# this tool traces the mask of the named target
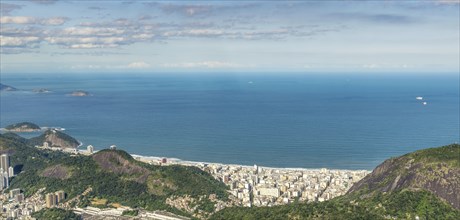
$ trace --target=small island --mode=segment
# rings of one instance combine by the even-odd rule
[[[48,89],[44,88],[40,88],[36,89],[33,89],[32,92],[37,93],[47,93],[52,92]]]
[[[0,91],[17,91],[18,89],[14,87],[0,83]]]
[[[69,94],[71,96],[81,97],[86,96],[90,96],[90,93],[86,91],[80,90],[76,90],[78,91],[75,91]]]
[[[39,126],[33,123],[27,122],[22,122],[20,123],[12,124],[5,127],[5,130],[13,132],[31,132],[40,131],[41,129]]]

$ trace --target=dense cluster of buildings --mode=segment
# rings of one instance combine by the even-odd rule
[[[44,142],[42,146],[38,145],[34,146],[37,148],[46,150],[59,151],[65,152],[67,153],[78,154],[78,149],[74,148],[64,148],[53,146],[49,146],[51,145],[47,142]]]
[[[45,203],[41,194],[44,189],[40,189],[37,193],[31,196],[26,198],[20,189],[11,189],[8,193],[4,193],[0,194],[0,219],[29,219],[32,213],[40,210],[45,207]]]
[[[270,206],[290,203],[294,201],[323,201],[345,194],[353,184],[367,175],[369,171],[334,170],[322,169],[281,169],[260,167],[254,164],[254,167],[235,165],[211,164],[200,164],[198,166],[210,173],[216,178],[222,181],[230,187],[231,193],[240,201],[240,205],[249,206]]]

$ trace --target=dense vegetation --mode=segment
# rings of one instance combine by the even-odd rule
[[[20,123],[12,124],[5,127],[6,130],[18,130],[16,129],[23,130],[40,130],[40,127],[38,125],[28,122],[22,122]]]
[[[48,220],[52,219],[59,220],[57,219],[68,220],[80,220],[83,218],[79,215],[78,215],[71,211],[57,208],[53,208],[49,209],[43,209],[39,211],[32,214],[32,218],[33,217],[39,220]]]
[[[368,195],[377,192],[390,192],[405,189],[421,189],[429,191],[450,204],[455,208],[460,209],[460,203],[459,199],[460,191],[460,145],[456,144],[446,146],[416,151],[396,158],[392,158],[387,160],[375,168],[373,172],[351,187],[350,192],[355,192],[361,195]]]
[[[228,208],[214,214],[211,219],[236,219],[240,220],[249,219],[342,219],[387,219],[390,217],[400,219],[415,219],[416,215],[421,219],[460,219],[460,211],[453,208],[430,193],[426,191],[401,191],[392,193],[379,193],[369,198],[357,199],[351,199],[346,196],[339,197],[328,201],[311,203],[307,204],[301,203],[271,207],[246,208],[238,207]]]
[[[64,189],[69,199],[79,196],[78,206],[89,206],[94,198],[107,199],[107,206],[117,203],[135,208],[141,208],[149,210],[164,210],[183,215],[188,215],[164,203],[167,198],[174,195],[190,195],[197,198],[201,195],[216,194],[218,198],[227,199],[227,188],[224,184],[219,182],[207,173],[195,167],[173,166],[156,166],[138,162],[125,152],[117,150],[103,150],[91,156],[71,155],[54,151],[39,150],[29,145],[27,140],[11,133],[0,135],[0,150],[12,153],[11,162],[20,174],[11,180],[11,188],[22,188],[27,196],[35,193],[38,189],[46,187],[46,192],[53,192]],[[80,195],[87,190],[90,192],[84,196]]]
[[[137,210],[126,210],[122,212],[122,215],[125,216],[137,216],[139,211]]]

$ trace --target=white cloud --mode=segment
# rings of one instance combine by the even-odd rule
[[[3,24],[33,24],[46,25],[55,26],[64,24],[70,18],[64,17],[59,17],[43,18],[39,18],[27,16],[4,16],[0,17],[0,23]]]
[[[61,31],[57,33],[62,35],[81,36],[111,36],[123,34],[125,33],[125,31],[121,29],[113,28],[101,28],[85,27],[81,28],[73,27],[68,27],[70,28],[65,28]]]
[[[24,47],[29,46],[32,44],[38,43],[40,40],[40,38],[38,37],[33,36],[21,37],[12,37],[4,36],[0,35],[0,46],[5,47]]]
[[[373,69],[380,68],[380,65],[376,64],[365,64],[361,67],[368,69]]]
[[[460,4],[460,0],[435,0],[441,4]]]
[[[75,65],[71,66],[71,69],[146,69],[152,66],[150,64],[143,61],[139,61],[137,62],[133,62],[126,65],[102,65],[98,64],[82,65]]]
[[[151,65],[145,62],[141,61],[139,62],[133,62],[127,65],[128,68],[139,69],[149,68]]]
[[[60,45],[68,48],[75,49],[82,49],[103,48],[112,48],[117,47],[125,41],[126,39],[122,37],[46,37],[45,39],[48,43]]]
[[[201,62],[189,62],[179,63],[167,64],[163,64],[163,67],[172,68],[235,68],[242,67],[244,66],[240,65],[234,63],[217,61],[203,61]]]
[[[20,16],[3,16],[1,17],[0,18],[0,23],[3,24],[32,24],[36,23],[36,19],[32,17]]]

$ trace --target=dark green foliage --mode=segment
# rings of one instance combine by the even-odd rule
[[[431,148],[420,150],[403,156],[407,156],[411,158],[415,159],[416,162],[435,163],[437,163],[441,162],[449,164],[450,166],[460,168],[460,145],[458,144],[453,144],[445,146],[436,148]]]
[[[125,216],[137,216],[138,214],[138,210],[126,210],[122,212],[122,215]]]
[[[210,201],[208,198],[203,198],[205,199],[201,199],[200,204],[198,206],[197,210],[202,210],[206,212],[211,213],[215,211],[215,202]]]
[[[22,122],[20,123],[12,124],[5,127],[6,130],[23,129],[27,129],[38,130],[41,128],[37,125],[29,122]]]
[[[389,217],[400,219],[413,219],[418,216],[422,219],[460,219],[460,211],[453,208],[430,193],[426,191],[399,191],[385,194],[379,193],[369,198],[352,200],[349,196],[342,196],[325,202],[305,203],[296,203],[289,205],[270,207],[247,208],[239,207],[228,208],[218,212],[211,217],[211,219],[310,219],[386,219]]]
[[[210,175],[195,167],[175,166],[154,166],[134,160],[130,155],[123,151],[117,150],[103,150],[92,156],[71,155],[55,151],[40,150],[29,145],[27,140],[14,134],[0,135],[0,149],[12,153],[11,158],[12,165],[21,166],[21,173],[11,180],[11,188],[22,188],[27,196],[31,195],[41,188],[46,187],[46,192],[53,192],[64,189],[69,199],[81,194],[89,188],[93,188],[91,192],[82,198],[78,206],[84,207],[90,205],[93,198],[102,198],[107,199],[109,203],[117,203],[135,208],[141,208],[149,210],[163,210],[182,215],[188,215],[164,203],[167,197],[175,195],[181,196],[190,195],[197,198],[202,195],[216,194],[223,199],[227,198],[226,192],[227,188],[224,184],[216,180]],[[126,160],[130,167],[137,167],[152,178],[143,181],[137,181],[135,173],[123,172],[114,172],[109,169],[103,169],[95,158],[104,158],[104,154],[113,153]],[[65,167],[69,174],[69,178],[54,178],[41,175],[46,168],[58,166]],[[147,184],[149,180],[154,180],[159,182],[164,194],[156,195],[149,192]],[[115,163],[113,166],[127,167],[128,166]],[[162,186],[167,183],[172,186]]]
[[[79,215],[78,215],[71,211],[57,208],[52,208],[50,209],[43,209],[39,211],[32,214],[32,218],[33,217],[39,220],[80,220],[83,218]]]

